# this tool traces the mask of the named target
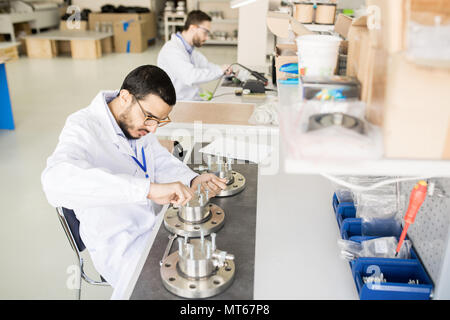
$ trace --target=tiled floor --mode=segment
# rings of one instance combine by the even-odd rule
[[[54,150],[60,132],[68,115],[88,105],[99,90],[119,88],[125,75],[135,67],[144,64],[155,64],[161,43],[157,43],[141,54],[109,54],[98,60],[88,61],[74,60],[69,57],[62,57],[46,60],[22,58],[6,65],[16,129],[12,131],[0,130],[0,239],[1,262],[0,267],[0,299],[75,299],[75,291],[68,288],[68,283],[71,279],[70,266],[77,262],[57,218],[55,210],[48,204],[41,187],[40,174],[45,167],[46,159]],[[222,64],[236,62],[237,47],[209,46],[200,49],[211,62]],[[110,287],[93,287],[83,282],[81,299],[108,299],[113,291]],[[213,88],[215,83],[210,83],[205,88]],[[87,271],[96,272],[90,267]]]

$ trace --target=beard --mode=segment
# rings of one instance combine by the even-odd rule
[[[134,129],[134,127],[131,123],[131,121],[129,118],[130,110],[125,111],[127,112],[122,113],[119,117],[117,121],[118,125],[124,134],[127,139],[130,139],[135,140],[139,138],[137,137],[135,137],[130,134],[130,130]]]
[[[193,41],[194,48],[195,47],[199,48],[202,47],[203,43],[198,36],[194,36],[192,41]]]

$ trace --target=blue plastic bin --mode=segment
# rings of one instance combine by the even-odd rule
[[[362,219],[360,218],[348,218],[343,220],[340,230],[341,238],[345,240],[351,240],[355,237],[362,236],[363,232]],[[378,227],[372,227],[370,231],[366,230],[364,236],[384,237],[389,236],[394,236],[398,238],[400,237],[402,230],[401,225],[394,225],[393,223],[387,224],[385,229],[381,223]],[[378,221],[382,221],[380,218]]]
[[[336,217],[339,229],[340,227],[341,229],[342,222],[346,219],[351,218],[355,218],[356,216],[356,209],[353,202],[339,202],[338,198],[337,197],[335,192],[333,195],[333,207]]]
[[[359,296],[361,300],[429,300],[433,285],[431,280],[418,259],[411,259],[407,260],[401,259],[365,258],[360,258],[353,262],[352,271]],[[363,277],[372,275],[377,271],[382,273],[387,282],[383,283],[364,283]],[[419,281],[419,284],[407,284],[410,279]]]

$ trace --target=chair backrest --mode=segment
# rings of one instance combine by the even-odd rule
[[[85,246],[80,236],[79,229],[79,225],[80,223],[78,219],[77,219],[73,210],[62,207],[57,209],[58,216],[66,234],[71,245],[75,251],[81,252],[85,250]]]

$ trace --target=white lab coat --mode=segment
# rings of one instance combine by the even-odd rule
[[[176,90],[177,100],[201,100],[199,93],[199,84],[219,79],[223,74],[222,68],[218,65],[209,62],[204,55],[194,48],[190,57],[181,40],[173,33],[170,41],[166,42],[159,53],[157,61],[157,65],[167,73],[172,81]]]
[[[90,254],[96,269],[113,287],[131,276],[150,236],[155,222],[155,214],[152,202],[146,198],[152,183],[163,183],[179,181],[187,185],[197,174],[163,148],[155,136],[150,133],[136,141],[138,160],[142,162],[141,147],[145,151],[149,179],[146,179],[143,171],[130,156],[135,155],[126,139],[117,135],[107,112],[106,98],[118,93],[105,91],[98,94],[89,106],[69,116],[59,138],[59,142],[53,154],[49,157],[41,178],[44,191],[50,204],[56,207],[60,206],[73,209],[80,222],[80,235]],[[121,287],[127,286],[122,283]]]

